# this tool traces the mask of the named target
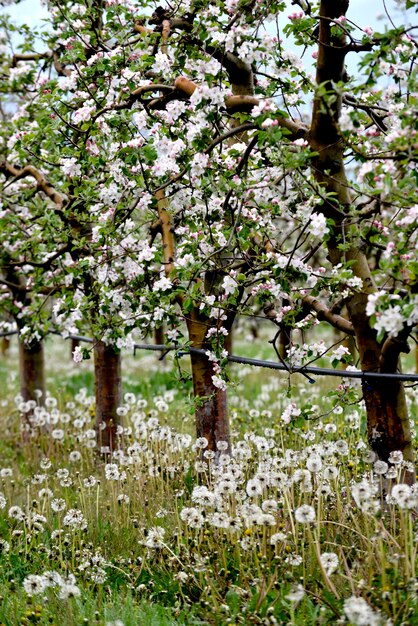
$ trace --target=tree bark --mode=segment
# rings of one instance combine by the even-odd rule
[[[279,336],[279,341],[278,350],[280,357],[284,360],[288,359],[289,351],[292,341],[292,327],[282,324]]]
[[[164,326],[162,325],[154,328],[154,341],[155,345],[165,345],[165,339],[166,341]]]
[[[80,346],[80,340],[72,338],[70,341],[70,358],[72,361],[73,357],[73,353],[76,348]]]
[[[352,226],[346,233],[346,211],[352,203],[344,165],[344,146],[338,125],[341,107],[341,95],[334,86],[344,80],[345,70],[346,39],[343,30],[332,30],[335,19],[345,14],[349,4],[347,0],[322,0],[320,7],[319,45],[316,80],[320,87],[314,101],[310,138],[311,147],[319,155],[314,159],[313,176],[329,195],[321,206],[316,209],[334,221],[333,231],[327,242],[329,257],[334,266],[340,263],[352,262],[353,273],[363,281],[362,291],[352,296],[347,303],[348,313],[354,328],[362,371],[392,373],[397,371],[401,346],[391,350],[390,359],[386,356],[384,348],[385,342],[379,342],[366,313],[368,297],[376,288],[368,262]],[[404,389],[401,383],[386,380],[382,382],[363,382],[362,388],[367,412],[369,444],[379,459],[388,460],[391,451],[401,450],[406,461],[414,460]],[[343,241],[352,241],[349,249],[342,253],[339,244]],[[405,480],[411,483],[414,479],[413,472],[405,472]]]
[[[208,449],[218,453],[217,446],[218,442],[227,442],[226,452],[230,452],[230,432],[227,405],[227,389],[220,389],[213,384],[212,378],[214,374],[213,364],[206,355],[198,354],[191,351],[191,362],[195,409],[196,431],[197,437],[205,437],[208,442]],[[198,309],[193,309],[187,320],[189,337],[192,348],[210,350],[210,346],[204,342],[209,324],[200,313]]]
[[[205,437],[208,441],[208,449],[217,452],[217,442],[226,442],[230,451],[230,440],[229,423],[227,407],[227,390],[217,388],[213,383],[212,378],[214,373],[212,364],[207,357],[199,354],[192,354],[191,358],[193,385],[194,394],[196,406],[195,411],[197,437]]]
[[[289,350],[291,346],[292,342],[292,326],[286,325],[283,321],[280,325],[280,329],[278,350],[280,357],[284,360],[288,359]],[[283,298],[282,305],[284,308],[290,304],[289,300]]]
[[[2,337],[1,340],[1,352],[2,356],[4,356],[8,354],[10,347],[10,338],[8,337]]]
[[[20,380],[20,391],[24,402],[33,401],[40,405],[44,405],[45,393],[45,380],[44,357],[43,341],[34,341],[28,344],[19,339],[19,358]]]
[[[95,392],[96,400],[96,428],[98,448],[100,452],[104,454],[113,452],[118,446],[117,434],[118,418],[117,410],[121,403],[122,398],[121,381],[121,355],[113,346],[105,344],[103,341],[98,341],[94,347]]]
[[[225,337],[224,342],[224,349],[229,353],[227,354],[231,354],[233,353],[234,337],[234,326],[232,326],[229,331],[228,335]]]
[[[29,344],[26,343],[19,338],[19,362],[20,384],[20,392],[24,402],[33,401],[39,406],[43,406],[45,399],[45,379],[44,356],[44,347],[42,341],[34,341]],[[34,413],[33,407],[28,411],[22,412],[21,417],[22,434],[24,443],[29,443],[29,438],[31,427],[31,419]]]
[[[415,372],[418,373],[418,333],[415,333],[415,350],[414,348],[415,354]]]

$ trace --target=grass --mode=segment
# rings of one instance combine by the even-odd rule
[[[364,412],[356,386],[342,388],[338,379],[310,384],[302,377],[285,375],[236,366],[231,369],[230,404],[234,458],[222,456],[217,466],[194,446],[189,381],[179,388],[170,356],[162,365],[154,355],[125,359],[124,435],[122,451],[112,459],[101,459],[90,445],[94,406],[91,361],[75,367],[56,341],[48,346],[49,397],[44,415],[52,423],[49,433],[36,428],[29,447],[22,444],[20,439],[15,345],[0,364],[0,382],[4,391],[0,411],[0,494],[0,624],[118,625],[145,624],[152,626],[274,624],[312,625],[317,624],[418,624],[416,567],[418,528],[415,513],[418,502],[417,489],[386,499],[381,488],[388,472],[400,473],[400,464],[385,468],[373,463],[364,440]],[[409,389],[411,416],[418,405],[416,390]],[[253,348],[251,356],[265,356]]]

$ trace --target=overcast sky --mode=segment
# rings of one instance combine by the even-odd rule
[[[401,0],[350,0],[347,16],[352,22],[362,27],[370,26],[376,31],[384,31],[389,20],[385,10],[385,5],[393,22],[397,25],[416,23],[417,18],[415,10],[401,10],[398,5],[406,3]],[[44,19],[48,18],[48,9],[42,5],[41,0],[22,0],[18,5],[12,4],[5,8],[16,24],[26,23],[30,26],[35,25],[40,25]],[[349,74],[355,74],[358,61],[358,55],[347,55],[347,67]],[[286,0],[288,7],[280,21],[281,29],[286,24],[287,15],[298,10],[297,6],[293,5],[291,0]],[[308,52],[303,59],[303,64],[308,72],[315,73],[315,62]],[[301,49],[294,46],[292,41],[288,41],[285,48],[301,55]],[[15,48],[20,41],[20,37],[16,34],[13,39]],[[138,12],[141,12],[141,1],[137,0]],[[38,47],[37,51],[42,52],[42,48]]]
[[[347,17],[357,24],[364,26],[369,25],[376,30],[382,28],[382,23],[387,21],[385,14],[384,4],[383,0],[373,0],[372,2],[365,0],[350,0],[350,5]],[[48,12],[46,8],[42,6],[40,0],[24,0],[16,5],[11,5],[3,9],[8,12],[16,23],[26,23],[30,25],[39,24],[42,19],[48,17]],[[402,13],[397,6],[396,0],[387,0],[386,5],[396,25],[405,21],[405,12]],[[288,0],[289,13],[299,9],[291,4],[291,0]],[[412,16],[415,12],[411,10],[408,13]],[[140,2],[138,2],[138,9],[140,6]]]

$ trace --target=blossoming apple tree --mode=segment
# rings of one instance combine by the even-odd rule
[[[168,340],[190,345],[198,436],[206,437],[212,450],[229,440],[224,366],[225,342],[237,315],[261,309],[280,329],[325,323],[354,338],[362,371],[396,373],[418,320],[416,162],[418,145],[415,110],[417,99],[415,27],[392,21],[382,33],[350,20],[349,0],[295,1],[291,14],[284,2],[186,0],[154,7],[153,3],[121,0],[70,1],[49,3],[50,22],[36,31],[25,29],[25,42],[17,52],[5,42],[3,56],[4,88],[9,104],[3,111],[4,160],[0,167],[5,186],[1,224],[5,237],[2,259],[3,285],[10,294],[8,271],[18,271],[19,282],[35,301],[53,297],[52,318],[47,321],[32,306],[28,334],[32,337],[40,323],[57,324],[64,334],[88,325],[98,344],[114,355],[137,335],[165,323]],[[404,390],[399,380],[363,383],[370,446],[382,460],[398,449],[412,462],[413,452]],[[120,365],[115,365],[105,384],[110,399],[99,421],[107,422],[119,399]],[[292,344],[288,351],[288,367],[297,366],[311,351]],[[313,58],[314,73],[304,70],[302,57]],[[413,3],[408,1],[409,19],[413,20]],[[346,71],[347,58],[357,70]]]

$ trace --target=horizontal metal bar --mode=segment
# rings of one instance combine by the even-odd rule
[[[369,381],[383,379],[402,381],[418,382],[418,374],[390,373],[386,373],[355,370],[340,370],[310,366],[296,367],[292,367],[285,364],[272,361],[262,360],[232,355],[227,356],[229,362],[283,371],[293,374],[324,376],[329,376],[365,380]],[[136,350],[160,351],[161,352],[177,351],[177,355],[181,357],[190,353],[206,355],[205,350],[187,346],[184,348],[174,345],[169,346],[162,344],[133,344],[134,354]],[[72,339],[92,344],[94,340],[88,337],[76,335],[68,335],[63,339]],[[8,331],[10,332],[0,333],[0,337],[17,334],[18,331]],[[61,334],[57,331],[49,331],[49,334],[53,334],[63,338]]]

